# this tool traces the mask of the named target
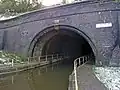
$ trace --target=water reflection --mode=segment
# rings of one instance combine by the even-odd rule
[[[70,64],[57,63],[57,64],[47,66],[47,67],[36,68],[36,69],[31,70],[20,73],[18,73],[4,77],[1,77],[0,80],[0,90],[67,90],[68,84],[68,80],[69,74],[71,74],[72,69],[72,65]]]

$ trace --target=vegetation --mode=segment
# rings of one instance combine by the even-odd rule
[[[120,2],[120,0],[114,0],[112,1],[119,2]]]
[[[15,62],[20,63],[26,60],[27,60],[27,58],[22,56],[20,56],[16,54],[6,52],[0,51],[0,57],[1,61],[4,60],[2,61],[9,62],[7,61],[12,62],[12,58],[14,61]]]
[[[35,10],[43,7],[42,3],[30,3],[30,1],[24,0],[19,0],[21,1],[17,0],[19,1],[15,0],[1,0],[0,5],[0,14],[7,15],[7,16],[14,15],[21,13],[23,13],[29,11]]]
[[[63,0],[62,3],[65,4],[67,3],[67,0]]]

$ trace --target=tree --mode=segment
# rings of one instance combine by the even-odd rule
[[[17,1],[13,0],[1,0],[0,7],[0,13],[9,14],[15,11],[14,10],[14,9],[16,6]]]
[[[62,3],[65,4],[68,2],[65,0],[63,0]]]
[[[43,6],[42,3],[38,3],[34,4],[35,3],[30,3],[30,0],[23,0],[19,1],[13,0],[1,0],[0,5],[0,14],[9,15],[15,15],[21,13],[23,13],[29,11],[35,10],[41,8]]]
[[[65,4],[66,4],[66,0],[63,0],[62,3]]]

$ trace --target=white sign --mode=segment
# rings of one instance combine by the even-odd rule
[[[103,28],[108,27],[112,27],[112,23],[98,23],[100,24],[96,24],[96,28]]]
[[[112,46],[103,46],[108,48]]]
[[[57,24],[61,21],[59,20],[54,20],[54,23]]]

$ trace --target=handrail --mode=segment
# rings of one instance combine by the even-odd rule
[[[68,57],[64,55],[66,54],[52,54],[50,55],[39,56],[29,57],[28,56],[28,61],[29,61],[32,59],[41,61],[39,60],[46,60],[47,62],[47,59],[57,59],[63,57]]]
[[[51,54],[51,55],[37,56],[32,57],[28,57],[26,61],[25,59],[23,63],[22,61],[21,64],[26,64],[27,62],[27,64],[36,62],[43,63],[43,61],[46,62],[51,60],[51,61],[55,59],[60,59],[69,57],[66,55],[65,57],[65,54]],[[14,65],[18,65],[19,63],[16,63],[16,62],[13,58],[11,62],[9,61],[5,64],[3,64],[3,65],[10,66],[14,67]],[[2,64],[1,66],[2,68]]]
[[[63,55],[63,56],[68,54],[62,53],[60,54],[51,54],[40,56],[41,57],[43,57],[55,55]],[[33,56],[35,57],[39,57],[38,56]],[[29,58],[33,58],[33,57],[29,57]]]
[[[75,80],[75,86],[76,90],[79,90],[78,86],[77,73],[77,66],[78,68],[81,64],[81,66],[85,64],[85,62],[86,64],[89,59],[89,56],[87,55],[88,56],[83,56],[78,58],[74,60],[74,68]]]

